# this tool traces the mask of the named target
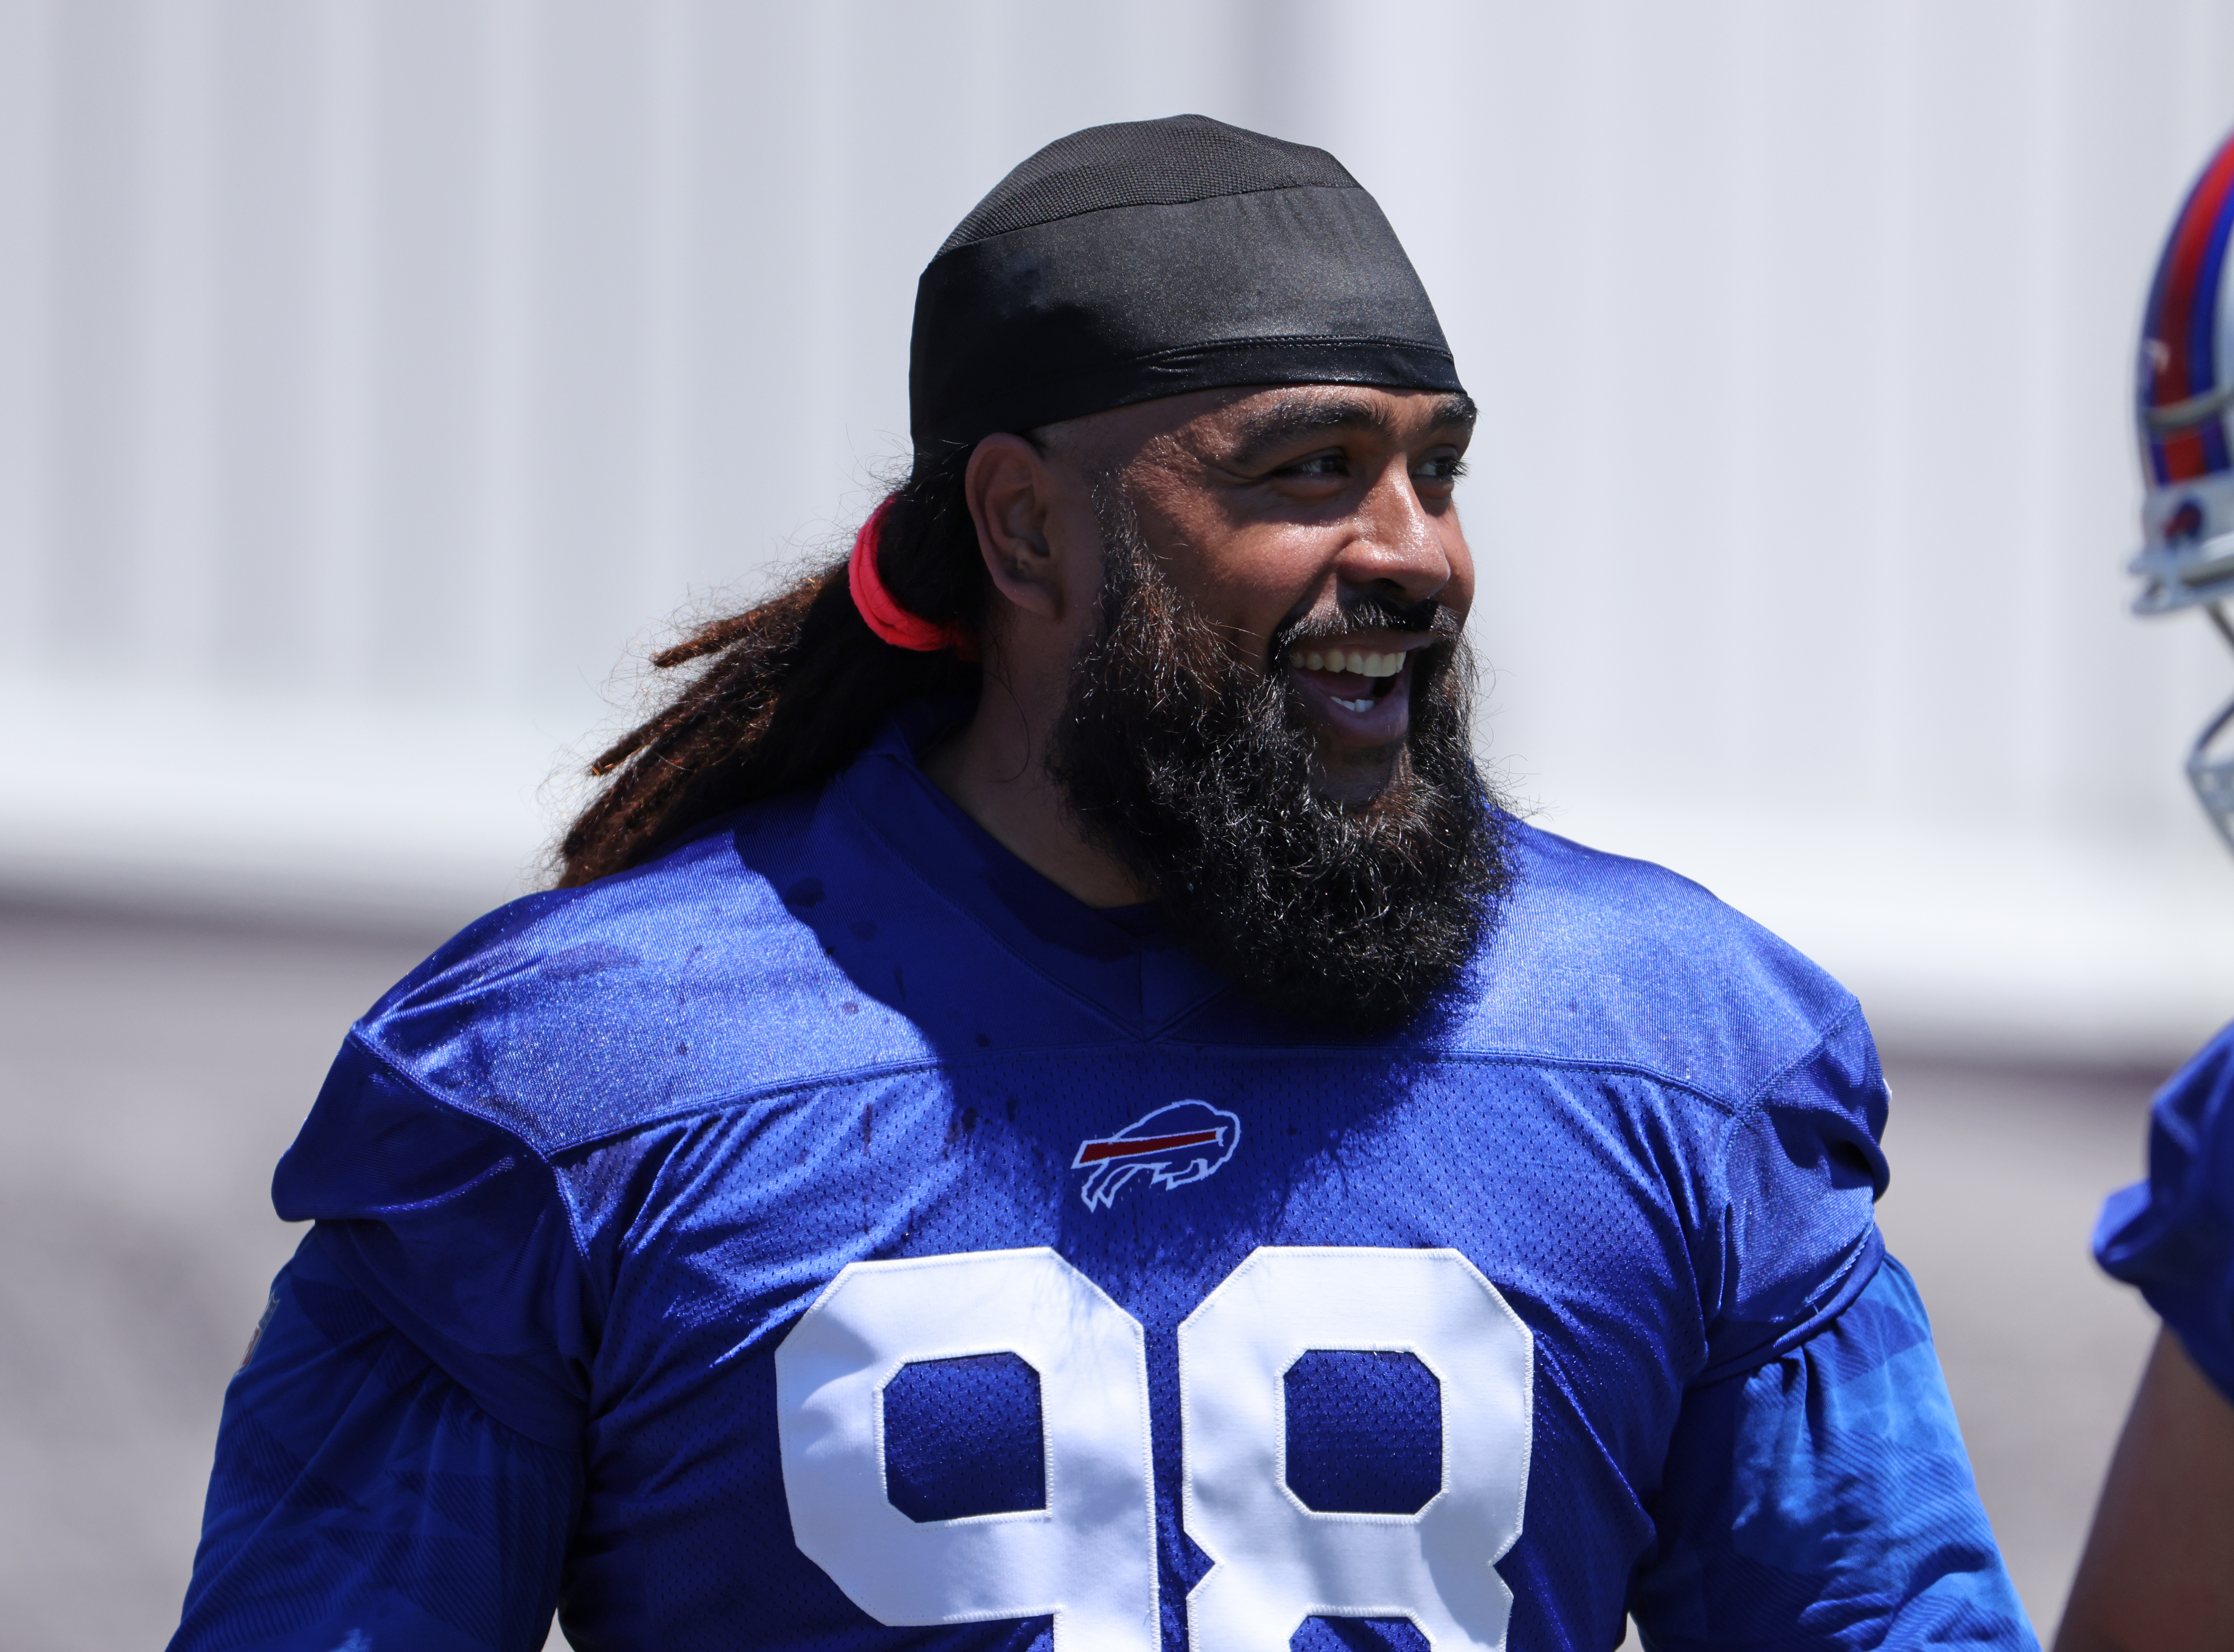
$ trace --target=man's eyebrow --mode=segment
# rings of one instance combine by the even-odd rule
[[[1232,462],[1245,464],[1266,450],[1302,436],[1363,428],[1393,437],[1396,428],[1384,402],[1354,397],[1296,396],[1278,401],[1246,418],[1238,434]],[[1436,405],[1433,424],[1436,429],[1453,426],[1470,431],[1477,418],[1477,407],[1470,396],[1459,393],[1443,396]]]
[[[1471,431],[1478,419],[1478,406],[1471,396],[1461,391],[1443,396],[1438,403],[1434,421],[1435,427],[1459,426]]]

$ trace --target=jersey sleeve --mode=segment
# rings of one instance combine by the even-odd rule
[[[279,1276],[249,1355],[228,1387],[199,1551],[172,1652],[312,1652],[405,1646],[430,1652],[532,1652],[542,1645],[559,1591],[565,1544],[582,1497],[578,1454],[539,1443],[496,1420],[395,1327],[336,1264],[316,1231]]]
[[[569,1209],[550,1166],[517,1135],[433,1096],[354,1032],[337,1058],[303,1128],[274,1173],[273,1202],[283,1220],[316,1220],[323,1253],[397,1329],[493,1416],[524,1435],[559,1449],[577,1448],[585,1423],[601,1301],[591,1281]]]
[[[2230,1400],[2234,1400],[2234,1026],[2219,1033],[2159,1094],[2152,1107],[2146,1180],[2113,1193],[2106,1204],[2093,1241],[2098,1262],[2114,1277],[2138,1287],[2196,1364]]]
[[[1906,1271],[1888,1256],[1852,1305],[1805,1342],[1747,1374],[1693,1391],[1677,1425],[1656,1508],[1656,1548],[1633,1585],[1630,1606],[1650,1652],[1702,1652],[1753,1647],[1855,1649],[1971,1647],[2037,1652],[2037,1643],[2005,1570],[1976,1490],[1921,1302]]]
[[[1857,1006],[1800,1060],[1772,1079],[1730,1124],[1715,1189],[1721,1207],[1708,1230],[1719,1237],[1720,1254],[1702,1257],[1702,1305],[1708,1311],[1706,1364],[1694,1383],[1712,1384],[1774,1360],[1831,1323],[1869,1284],[1882,1253],[1874,1220],[1874,1202],[1888,1185],[1888,1169],[1879,1143],[1885,1122],[1886,1094],[1874,1043]]]

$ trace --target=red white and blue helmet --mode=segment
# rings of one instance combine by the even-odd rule
[[[2138,430],[2144,478],[2143,547],[2128,565],[2144,582],[2133,605],[2139,613],[2153,614],[2201,605],[2225,641],[2234,645],[2234,625],[2219,604],[2234,595],[2234,288],[2227,269],[2230,231],[2234,231],[2234,135],[2217,149],[2180,208],[2160,257],[2144,317],[2138,375]],[[2234,849],[2234,703],[2228,704],[2197,738],[2185,764],[2191,785],[2225,842]]]
[[[2144,479],[2143,547],[2128,565],[2144,582],[2133,606],[2139,614],[2160,613],[2234,596],[2234,280],[2228,271],[2230,230],[2234,230],[2234,136],[2218,148],[2185,200],[2160,256],[2144,317],[2138,368],[2138,431]]]

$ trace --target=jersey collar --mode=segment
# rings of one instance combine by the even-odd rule
[[[924,702],[903,708],[840,778],[839,785],[866,827],[941,897],[987,930],[1024,962],[1140,1036],[1155,1036],[1228,984],[1171,935],[1149,906],[1096,911],[1068,894],[998,843],[922,771],[918,754],[955,722],[959,709],[950,702]]]

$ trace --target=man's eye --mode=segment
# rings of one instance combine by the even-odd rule
[[[1349,473],[1346,456],[1338,452],[1315,454],[1282,467],[1278,473],[1292,476],[1345,476]]]
[[[1454,481],[1467,473],[1467,468],[1463,460],[1455,455],[1447,455],[1428,460],[1414,473],[1422,479],[1440,481]]]

